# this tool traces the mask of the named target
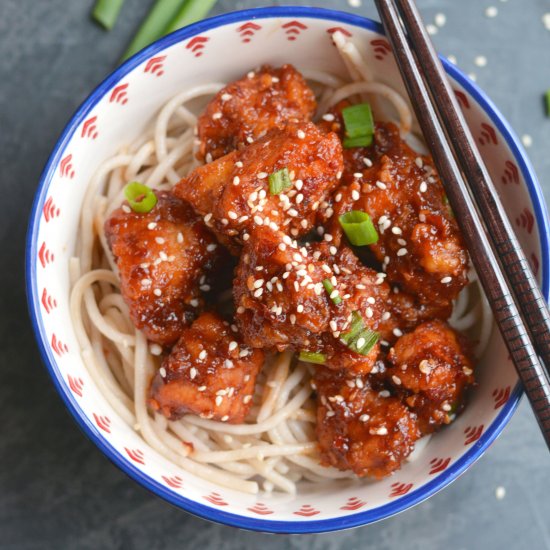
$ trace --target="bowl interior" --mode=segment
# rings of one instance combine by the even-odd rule
[[[192,475],[165,460],[117,416],[85,369],[70,320],[68,263],[74,249],[80,206],[88,183],[100,164],[136,137],[164,103],[183,88],[203,83],[228,81],[263,63],[277,65],[290,62],[300,69],[322,69],[347,78],[344,67],[329,37],[337,29],[352,37],[364,55],[377,80],[389,84],[407,97],[387,42],[376,24],[352,15],[309,8],[272,8],[228,14],[181,30],[139,54],[114,73],[89,97],[65,130],[45,170],[35,204],[28,242],[28,282],[31,313],[45,360],[68,407],[91,438],[116,463],[136,479],[174,504],[207,518],[251,529],[291,532],[332,530],[367,523],[403,510],[443,487],[467,468],[496,437],[515,408],[520,394],[515,372],[498,332],[494,330],[486,352],[477,368],[478,385],[468,407],[456,422],[432,438],[417,460],[408,463],[392,477],[378,482],[341,482],[328,484],[321,490],[305,489],[295,496],[280,494],[251,496],[228,490]],[[448,64],[448,70],[461,105],[525,251],[540,282],[547,276],[547,250],[544,205],[530,169],[519,146],[500,116],[466,78]]]

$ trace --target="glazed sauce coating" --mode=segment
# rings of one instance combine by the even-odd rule
[[[314,383],[318,397],[317,420],[317,436],[320,448],[322,464],[344,470],[351,470],[359,476],[367,476],[381,478],[390,474],[401,466],[402,461],[413,451],[415,442],[420,436],[415,414],[410,411],[399,399],[373,389],[366,377],[351,377],[346,373],[317,368],[314,378]]]
[[[366,327],[379,333],[382,338],[392,339],[392,330],[397,326],[388,309],[389,286],[384,282],[385,275],[362,265],[348,247],[337,248],[328,242],[307,244],[300,247],[294,240],[275,232],[264,231],[254,234],[243,250],[234,283],[235,317],[246,342],[253,347],[282,350],[288,349],[321,353],[326,356],[325,366],[334,369],[347,369],[357,372],[369,372],[380,350],[378,342],[366,356],[354,351],[341,341],[341,336],[349,330],[353,311],[360,314]],[[322,282],[328,280],[336,294],[328,293]],[[335,303],[336,295],[340,301]]]
[[[424,319],[436,317],[444,319],[451,314],[452,302],[467,283],[468,257],[458,227],[447,203],[443,188],[430,157],[417,154],[401,139],[397,127],[391,123],[376,123],[373,146],[344,149],[344,172],[341,186],[333,193],[331,206],[328,212],[331,216],[330,226],[336,238],[343,238],[337,219],[342,214],[351,210],[362,210],[370,215],[378,231],[379,241],[370,247],[388,275],[388,280],[399,285],[405,291],[414,295],[425,308]],[[322,123],[323,128],[342,133],[341,109],[347,105],[342,102],[333,111],[335,121]]]
[[[152,408],[172,420],[180,418],[185,414],[192,413],[202,417],[230,423],[242,423],[251,407],[256,377],[264,361],[263,351],[246,347],[236,330],[215,313],[206,312],[196,319],[190,327],[184,329],[180,338],[170,353],[162,362],[162,367],[152,382],[150,402]]]
[[[445,323],[435,320],[420,325],[412,332],[401,337],[389,352],[388,359],[392,367],[387,369],[386,376],[410,408],[417,414],[422,434],[431,433],[441,425],[450,423],[455,414],[460,411],[464,404],[464,395],[466,388],[474,383],[473,364],[467,345],[461,336]]]
[[[168,192],[156,191],[158,202],[149,213],[135,213],[126,202],[112,213],[105,223],[105,234],[119,271],[122,297],[129,308],[133,324],[144,333],[150,341],[163,345],[174,344],[185,326],[200,312],[203,302],[201,287],[208,288],[208,277],[221,253],[221,248],[210,231],[188,205]]]
[[[269,227],[281,230],[295,237],[304,235],[312,229],[317,209],[337,183],[343,167],[342,150],[338,137],[333,133],[323,133],[311,122],[287,124],[283,129],[273,130],[257,142],[198,168],[176,185],[174,191],[176,195],[189,202],[234,254],[238,254],[241,246],[255,229]],[[280,194],[272,195],[269,188],[269,175],[286,168],[293,185]]]
[[[271,129],[284,127],[288,121],[302,121],[309,120],[315,111],[316,105],[314,94],[307,85],[302,75],[291,65],[284,65],[278,69],[265,65],[258,70],[249,72],[246,76],[224,87],[209,103],[197,123],[199,144],[197,155],[199,159],[209,162],[236,150],[244,147],[264,136]]]

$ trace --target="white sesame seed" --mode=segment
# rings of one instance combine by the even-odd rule
[[[422,181],[419,187],[419,191],[422,193],[426,192],[427,188],[427,183],[424,181]]]
[[[370,419],[370,415],[366,414],[362,414],[359,418],[360,421],[362,422],[366,422]]]
[[[159,370],[159,374],[160,374],[162,378],[165,378],[167,373],[166,374],[166,369],[163,367],[162,366]]]
[[[298,215],[298,211],[293,208],[291,208],[288,210],[288,214],[292,217],[297,217]]]
[[[157,289],[159,288],[153,290],[154,295],[158,297],[162,295],[162,293],[161,289]]]
[[[341,198],[342,200],[342,195],[343,194],[339,193],[334,197],[334,201],[337,203],[340,202]]]
[[[401,337],[403,335],[402,331],[398,328],[394,328],[392,332],[397,337]]]
[[[331,234],[327,233],[325,233],[323,238],[324,238],[325,241],[330,242],[333,240],[333,236]]]
[[[437,13],[434,17],[434,22],[438,27],[442,27],[444,26],[446,22],[446,18],[445,14],[441,13]]]
[[[407,254],[408,252],[406,248],[401,248],[396,252],[397,256],[403,256]]]
[[[451,276],[447,276],[443,278],[442,277],[441,282],[442,284],[446,284],[451,282],[452,281],[452,277]]]
[[[354,178],[357,178],[358,179],[363,177],[363,174],[360,172],[356,172],[353,174]]]
[[[467,367],[463,367],[463,373],[467,376],[471,376],[469,375],[473,374],[473,370],[471,368]]]
[[[426,215],[421,213],[418,217],[419,217],[419,221],[423,223],[426,221]]]
[[[381,317],[382,321],[386,321],[386,320],[390,319],[391,315],[391,313],[387,311],[388,312],[384,312]]]
[[[524,134],[521,138],[522,142],[525,147],[531,147],[533,141],[531,136],[527,134]]]
[[[145,287],[147,287],[151,285],[152,284],[152,280],[148,278],[145,278],[141,280],[141,285]]]
[[[217,112],[212,115],[212,119],[215,120],[221,119],[222,115],[222,113],[221,112]]]
[[[156,237],[155,240],[158,244],[163,244],[165,243],[165,239],[161,237]]]
[[[327,113],[322,116],[322,118],[323,120],[331,122],[332,120],[333,122],[335,118],[333,114],[329,113]]]
[[[204,284],[200,286],[200,290],[204,292],[209,292],[211,289],[210,285],[206,284]]]
[[[252,395],[246,395],[243,399],[243,403],[248,404],[252,399]]]
[[[254,140],[253,139],[251,136],[248,136],[246,139],[247,142],[249,143],[253,143]]]
[[[250,236],[248,233],[244,233],[242,237],[243,241],[245,241],[245,242],[249,240]]]
[[[130,213],[132,212],[131,208],[127,205],[122,205],[122,210],[126,213]]]
[[[223,95],[222,93],[221,100],[224,101],[228,101],[232,96],[228,93],[224,93]]]
[[[158,344],[155,343],[150,345],[149,349],[152,355],[159,356],[162,352],[162,347]]]
[[[262,224],[263,226],[263,217],[262,219],[259,215],[255,215],[253,219],[256,224],[261,226]]]
[[[209,213],[205,215],[204,218],[203,217],[205,223],[208,223],[212,217],[212,213]]]
[[[394,226],[391,231],[392,231],[393,234],[397,235],[401,235],[402,233],[402,231],[400,227]]]
[[[300,204],[303,200],[304,196],[301,193],[297,195],[295,200],[296,204]]]
[[[257,174],[257,178],[260,179],[264,179],[269,175],[265,172],[260,172]]]
[[[189,302],[192,307],[198,307],[199,305],[199,300],[197,299],[191,299],[190,302]]]
[[[381,390],[378,395],[383,398],[386,398],[390,396],[390,392],[387,390]]]
[[[365,311],[365,312],[367,318],[372,318],[374,314],[374,313],[372,309],[373,308],[367,307]]]
[[[406,246],[407,245],[407,241],[403,239],[399,238],[400,239],[397,239],[398,244],[402,246]]]
[[[357,346],[355,347],[360,348],[364,346],[366,342],[365,338],[361,337],[357,340],[356,345]]]
[[[224,362],[224,367],[230,369],[234,367],[234,363],[230,359],[226,359]]]
[[[387,435],[388,433],[388,431],[386,427],[382,426],[383,427],[379,427],[376,431],[376,435]]]
[[[253,284],[253,288],[257,289],[258,288],[262,287],[264,283],[264,280],[262,279],[256,279]]]
[[[380,181],[378,181],[377,180],[376,185],[379,189],[383,190],[387,189],[387,188],[386,184]]]
[[[423,159],[420,157],[416,157],[415,160],[415,164],[418,166],[416,167],[422,168],[424,164]]]
[[[263,293],[263,289],[262,288],[258,288],[253,294],[253,295],[255,298],[259,298]]]
[[[190,379],[194,379],[196,376],[198,372],[196,368],[195,367],[191,367],[189,372],[190,378]]]
[[[228,211],[228,217],[233,220],[234,220],[238,218],[238,215],[233,211]]]
[[[150,230],[152,230],[156,228],[157,224],[156,222],[150,222],[149,224],[148,222],[147,228]]]
[[[299,139],[303,139],[307,136],[306,135],[304,131],[300,129],[297,133],[297,136]]]
[[[224,415],[220,420],[222,422],[226,422],[229,418],[229,416],[228,415]]]
[[[372,162],[369,158],[365,157],[363,157],[363,160],[364,164],[368,167],[372,167],[373,163]]]
[[[446,402],[442,404],[441,409],[446,412],[447,412],[451,411],[452,407],[449,403]]]
[[[206,390],[206,386],[204,385],[202,386],[201,386],[197,388],[199,392],[202,392]]]
[[[430,364],[428,360],[425,359],[420,362],[418,367],[421,373],[422,372],[424,374],[428,374],[431,372],[431,368]]]
[[[474,59],[474,62],[477,66],[482,67],[486,66],[487,64],[487,58],[481,54]]]
[[[229,345],[229,351],[233,351],[234,350],[238,347],[238,343],[235,341],[231,341]]]
[[[360,194],[357,190],[353,190],[351,194],[352,200],[356,201],[360,198]]]
[[[397,385],[401,385],[401,379],[398,377],[394,375],[392,375],[392,381]]]

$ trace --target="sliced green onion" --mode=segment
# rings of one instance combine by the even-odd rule
[[[326,291],[329,295],[329,298],[334,290],[334,287],[330,281],[329,279],[323,279],[322,283]],[[338,295],[330,298],[333,302],[333,303],[337,305],[341,303],[342,299]]]
[[[378,241],[379,236],[369,215],[362,211],[353,210],[344,214],[339,217],[339,222],[351,244],[355,246],[361,246],[373,244]]]
[[[126,185],[124,189],[124,194],[132,210],[137,213],[148,213],[153,209],[157,202],[157,198],[154,192],[147,186],[138,182],[131,182]]]
[[[349,331],[341,335],[341,339],[348,345],[353,341],[364,328],[364,323],[362,318],[358,311],[354,311],[352,314],[352,319]]]
[[[371,145],[373,140],[373,135],[367,135],[363,136],[359,136],[355,138],[344,138],[343,143],[343,147],[346,149],[357,147],[366,147]]]
[[[286,167],[282,169],[269,175],[268,179],[269,183],[269,191],[271,195],[277,195],[286,189],[292,186],[292,182],[291,182],[288,169]]]
[[[186,0],[177,12],[168,25],[164,30],[163,34],[168,34],[174,31],[204,18],[215,4],[217,0]]]
[[[546,113],[547,117],[550,117],[550,89],[546,91],[545,96]]]
[[[326,361],[326,356],[321,353],[304,351],[300,351],[299,356],[299,360],[301,361],[318,364],[324,364]]]
[[[346,138],[356,138],[370,135],[371,137],[374,133],[374,122],[370,105],[366,102],[361,104],[353,105],[342,109],[342,115],[344,122]]]
[[[92,14],[93,19],[108,30],[112,29],[118,17],[120,11],[125,0],[97,0],[94,7]]]
[[[367,355],[378,341],[379,337],[378,333],[368,328],[365,328],[363,320],[359,312],[355,311],[352,314],[352,321],[349,331],[341,335],[341,339],[347,346],[351,350],[363,355]]]
[[[449,213],[449,215],[453,218],[455,218],[454,211],[453,211],[448,198],[446,194],[444,194],[443,201],[446,206],[447,206]]]
[[[182,0],[157,0],[142,23],[127,49],[123,55],[122,61],[127,59],[143,48],[162,36],[165,30],[176,15],[182,4]]]

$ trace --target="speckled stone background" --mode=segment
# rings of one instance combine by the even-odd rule
[[[296,548],[327,549],[471,549],[550,549],[550,458],[525,400],[504,433],[480,461],[450,487],[419,506],[382,523],[341,533],[312,536],[274,536],[244,532],[199,520],[156,498],[120,472],[84,437],[62,405],[39,358],[27,314],[24,291],[24,238],[30,205],[43,165],[66,121],[92,88],[110,71],[152,1],[127,0],[114,32],[105,33],[88,19],[93,0],[0,0],[0,231],[2,242],[0,249],[0,411],[0,548],[21,549],[149,549],[164,548],[263,549]],[[531,136],[530,156],[549,201],[550,197],[550,119],[544,117],[541,94],[550,87],[550,31],[543,26],[542,15],[550,10],[549,0],[417,0],[428,24],[439,13],[446,14],[446,23],[433,38],[442,54],[455,56],[459,66],[476,77],[519,134]],[[344,0],[308,3],[376,16],[371,0],[356,8]],[[275,2],[221,0],[213,13],[271,4]],[[488,60],[485,67],[476,66],[475,58],[482,55]],[[489,5],[498,8],[496,17],[486,17]],[[505,498],[495,498],[498,487],[505,488]]]

